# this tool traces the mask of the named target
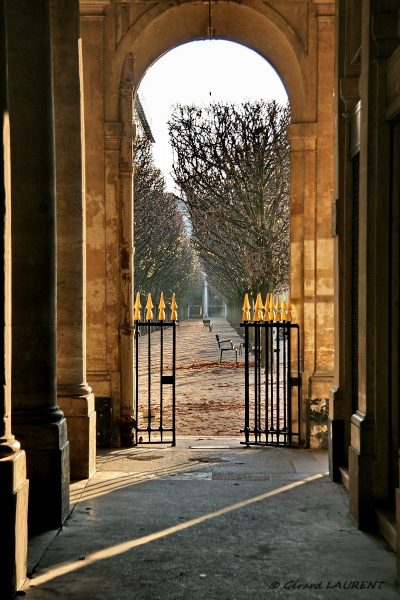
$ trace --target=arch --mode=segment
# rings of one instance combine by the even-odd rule
[[[222,0],[212,6],[212,26],[214,39],[224,39],[239,43],[257,52],[272,64],[282,79],[288,93],[294,122],[311,121],[315,120],[315,92],[316,88],[315,69],[311,68],[309,56],[299,36],[290,24],[272,8],[259,4],[252,6],[243,3],[239,4]],[[127,31],[118,45],[113,60],[107,87],[106,103],[106,113],[110,121],[116,119],[118,114],[118,90],[121,78],[123,65],[127,54],[131,53],[133,60],[133,75],[136,88],[149,67],[164,54],[176,47],[187,42],[209,38],[208,3],[187,2],[165,9],[159,4],[145,12]]]

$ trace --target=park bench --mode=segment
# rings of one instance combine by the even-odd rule
[[[207,318],[203,318],[203,325],[204,327],[209,329],[210,333],[212,330],[212,328],[213,324],[211,320],[212,319]]]
[[[220,338],[218,334],[217,333],[216,337],[220,352],[220,364],[222,361],[223,352],[233,352],[235,353],[235,357],[236,363],[237,365],[238,359],[237,361],[239,347],[233,344],[233,343],[232,339],[220,340]]]

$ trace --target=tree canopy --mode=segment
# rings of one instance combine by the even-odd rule
[[[176,292],[178,298],[183,296],[191,285],[197,280],[199,272],[198,260],[191,246],[185,229],[183,215],[178,206],[179,199],[174,195],[166,192],[164,179],[160,171],[155,167],[152,155],[151,144],[147,138],[138,136],[134,144],[134,178],[135,212],[134,218],[135,230],[135,288],[142,293],[151,292],[156,301],[162,290],[167,298],[171,297],[172,292]]]
[[[215,103],[205,107],[177,105],[169,122],[169,132],[174,154],[174,180],[182,191],[193,229],[191,239],[212,284],[228,298],[236,298],[246,291],[285,289],[288,283],[290,227],[289,212],[289,148],[286,131],[289,120],[289,108],[272,101],[248,101],[239,105]]]

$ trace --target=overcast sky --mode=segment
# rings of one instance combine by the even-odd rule
[[[153,151],[155,162],[164,173],[169,191],[175,191],[170,173],[172,169],[172,153],[169,143],[167,125],[173,106],[178,103],[184,104],[193,103],[203,105],[215,101],[234,101],[238,102],[248,99],[274,99],[286,104],[287,98],[285,88],[273,67],[258,54],[241,45],[221,40],[208,40],[185,44],[167,53],[151,66],[143,78],[139,88],[139,94],[155,140]]]

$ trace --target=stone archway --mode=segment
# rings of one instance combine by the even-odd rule
[[[81,3],[81,32],[83,44],[86,150],[88,324],[88,378],[98,396],[111,397],[114,417],[114,443],[121,443],[117,425],[121,422],[129,426],[132,332],[130,327],[132,303],[132,239],[127,227],[133,208],[131,169],[126,158],[126,142],[132,134],[131,111],[128,105],[146,70],[163,54],[182,43],[210,37],[209,4],[191,1],[168,3],[162,0],[151,5],[105,0],[89,0]],[[291,293],[295,317],[302,329],[303,410],[308,410],[308,399],[327,399],[333,371],[333,247],[331,220],[333,177],[333,103],[334,3],[320,0],[299,0],[289,3],[273,0],[263,3],[253,0],[240,3],[215,0],[212,4],[211,36],[237,42],[256,50],[276,68],[287,89],[292,109],[292,123],[289,128],[291,150]],[[306,444],[308,433],[304,425],[302,435]]]

